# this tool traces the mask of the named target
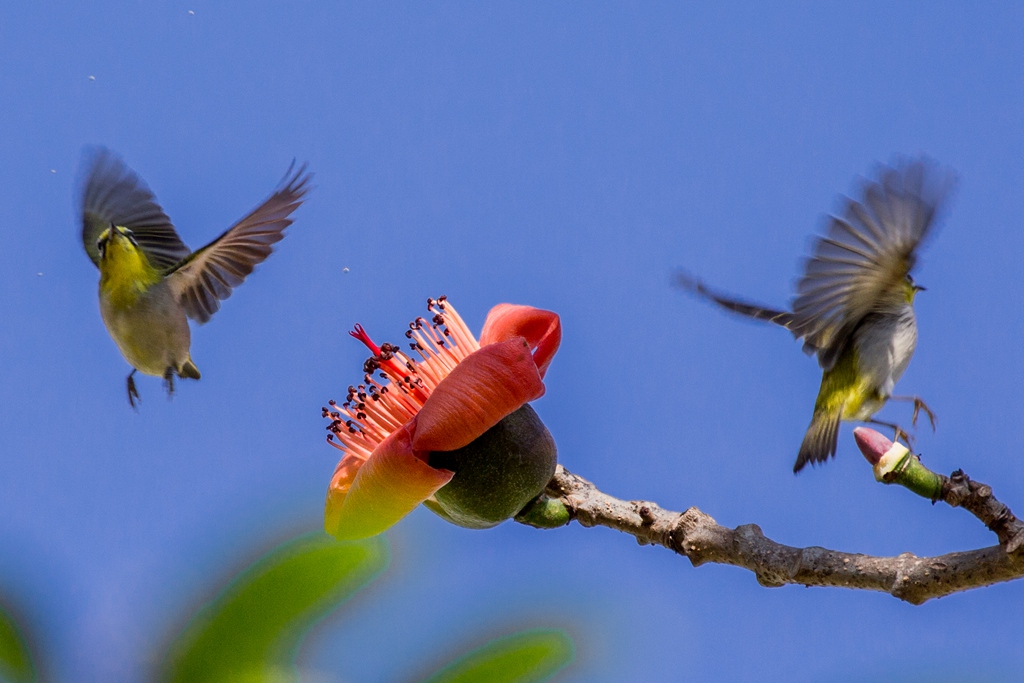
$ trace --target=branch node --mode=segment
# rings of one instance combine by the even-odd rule
[[[1017,533],[1006,543],[1005,550],[1008,555],[1016,553],[1024,544],[1024,530],[1022,530]]]
[[[697,508],[692,506],[679,515],[667,537],[673,550],[686,556],[694,567],[698,567],[708,561],[704,554],[710,544],[700,542],[701,531],[705,528],[718,526],[716,522],[708,515]]]
[[[649,506],[645,504],[641,504],[634,502],[634,505],[638,507],[637,511],[641,519],[644,526],[651,526],[656,519],[656,517]]]
[[[743,540],[748,541],[752,539],[756,540],[764,537],[762,529],[756,524],[750,523],[752,524],[747,524],[736,527],[736,532]]]

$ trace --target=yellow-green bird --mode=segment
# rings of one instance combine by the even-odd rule
[[[99,298],[101,315],[108,331],[132,369],[127,378],[128,400],[134,408],[139,397],[134,380],[135,371],[164,378],[169,395],[174,390],[174,377],[200,379],[200,373],[190,356],[190,330],[187,318],[204,324],[219,308],[221,303],[272,251],[272,245],[283,238],[283,230],[292,223],[290,216],[300,205],[312,179],[303,166],[297,169],[292,165],[279,187],[270,198],[206,246],[193,252],[183,243],[150,189],[118,156],[103,147],[86,152],[83,190],[81,195],[82,239],[85,251],[100,271]]]
[[[889,399],[914,401],[913,424],[922,408],[935,428],[934,414],[918,396],[892,396],[893,389],[909,364],[918,339],[913,303],[917,292],[924,290],[911,277],[919,246],[932,230],[938,213],[953,184],[952,174],[921,158],[881,168],[875,181],[868,181],[862,187],[859,200],[844,198],[842,215],[830,217],[825,235],[814,240],[813,254],[806,262],[790,312],[776,310],[717,293],[686,273],[676,273],[677,284],[733,312],[781,325],[803,340],[805,353],[816,354],[824,374],[811,421],[793,467],[795,473],[809,463],[823,462],[835,455],[840,421],[866,421],[894,428],[897,437],[907,435],[899,426],[872,419]]]

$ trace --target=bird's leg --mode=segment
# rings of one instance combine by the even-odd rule
[[[933,431],[936,429],[936,417],[934,413],[920,397],[916,396],[891,396],[889,400],[906,401],[912,401],[914,405],[912,417],[912,423],[916,428],[916,424],[920,411],[923,410],[928,417]]]
[[[174,368],[168,367],[165,371],[163,378],[165,382],[165,387],[167,391],[168,399],[172,398],[174,391]]]
[[[137,370],[133,368],[132,372],[127,377],[127,387],[128,399],[131,407],[137,411],[138,409],[136,401],[141,402],[141,399],[137,390],[133,377]]]
[[[872,424],[887,427],[894,431],[894,441],[898,442],[901,438],[912,451],[913,449],[913,437],[900,427],[899,425],[874,419],[870,419],[865,422]]]

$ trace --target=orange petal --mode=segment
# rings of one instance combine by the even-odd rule
[[[466,446],[506,416],[524,404],[543,395],[544,387],[538,369],[533,360],[527,340],[520,336],[504,341],[489,344],[468,356],[436,387],[417,416],[413,446],[416,451],[448,451]]]
[[[560,343],[561,337],[560,319],[556,313],[527,306],[502,303],[492,308],[485,321],[480,338],[481,346],[499,341],[504,341],[518,336],[526,339],[534,352],[534,361],[538,368],[542,379]]]
[[[325,530],[340,540],[354,540],[377,535],[392,526],[449,481],[453,475],[451,471],[432,468],[414,455],[411,443],[412,426],[415,421],[404,426],[384,440],[361,466],[346,463],[352,456],[344,458],[337,469],[329,490],[325,512]]]
[[[332,477],[328,490],[326,508],[328,514],[332,516],[332,520],[327,521],[327,526],[336,526],[338,513],[359,470],[365,461],[359,457],[349,454],[344,456],[338,464]]]

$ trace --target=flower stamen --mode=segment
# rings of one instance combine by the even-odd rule
[[[359,323],[348,333],[367,347],[373,355],[364,362],[364,384],[349,387],[345,402],[339,405],[332,400],[323,410],[324,418],[330,418],[328,441],[333,446],[361,460],[366,460],[377,446],[416,415],[434,390],[455,368],[461,361],[480,348],[479,343],[446,297],[426,301],[430,318],[418,317],[410,324],[405,336],[410,340],[409,348],[419,359],[414,358],[395,345],[387,343],[377,345]]]

